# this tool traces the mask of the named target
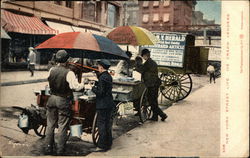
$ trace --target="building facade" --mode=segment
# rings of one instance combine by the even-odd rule
[[[117,1],[46,1],[17,1],[3,0],[1,3],[1,25],[6,32],[11,36],[10,45],[10,61],[15,62],[25,61],[27,59],[28,51],[28,47],[34,47],[49,38],[59,33],[68,32],[90,32],[101,35],[114,27],[122,25],[123,20],[123,8],[121,2]],[[40,56],[40,59],[37,58],[38,64],[47,64],[49,57],[50,59],[51,53],[46,55]]]
[[[138,15],[140,20],[139,25],[151,31],[184,31],[188,30],[188,26],[191,25],[192,17],[192,13],[196,4],[196,0],[190,1],[179,1],[165,0],[163,1],[139,1],[139,13]]]

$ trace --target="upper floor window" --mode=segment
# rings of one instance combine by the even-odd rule
[[[116,19],[117,15],[116,6],[112,4],[108,3],[108,12],[107,25],[111,27],[115,27],[116,25]]]
[[[170,14],[168,13],[164,13],[163,16],[163,21],[164,23],[169,22],[169,20]]]
[[[94,21],[94,23],[96,19],[95,12],[96,12],[95,3],[92,3],[88,1],[87,2],[83,2],[82,5],[82,19],[87,19],[85,20]]]
[[[149,21],[149,14],[144,14],[143,17],[142,21],[144,22],[142,23],[148,23]]]
[[[143,7],[148,7],[149,5],[149,1],[143,1]]]
[[[159,1],[154,1],[153,3],[153,7],[159,7]]]
[[[154,13],[153,16],[153,22],[158,22],[159,20],[159,14],[158,13]]]
[[[71,8],[72,8],[72,1],[66,1],[66,7]]]
[[[163,5],[165,7],[169,6],[170,4],[170,0],[164,0]]]
[[[58,5],[62,5],[62,1],[58,0],[54,1],[54,3]]]

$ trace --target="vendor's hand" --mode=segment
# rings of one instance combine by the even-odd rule
[[[85,84],[87,84],[91,81],[87,78],[84,78],[83,83]]]

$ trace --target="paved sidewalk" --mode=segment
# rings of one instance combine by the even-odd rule
[[[207,157],[219,155],[220,147],[220,79],[217,79],[216,84],[208,84],[192,93],[183,101],[176,103],[165,111],[169,116],[166,122],[148,122],[130,131],[118,138],[114,140],[112,149],[110,151],[103,153],[92,153],[87,157],[102,156],[110,157],[115,156],[128,156],[132,157],[149,156],[203,156]]]
[[[10,72],[1,72],[1,76],[0,74],[1,80],[1,86],[8,86],[21,84],[32,83],[48,81],[47,80],[48,71],[35,71],[33,77],[30,76],[30,72],[28,71],[14,71]]]

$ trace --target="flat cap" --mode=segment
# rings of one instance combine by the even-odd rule
[[[60,63],[64,63],[68,60],[69,56],[67,52],[64,50],[59,50],[56,54],[56,61]]]
[[[105,69],[108,69],[111,65],[110,61],[105,59],[101,59],[98,63],[100,65]]]

